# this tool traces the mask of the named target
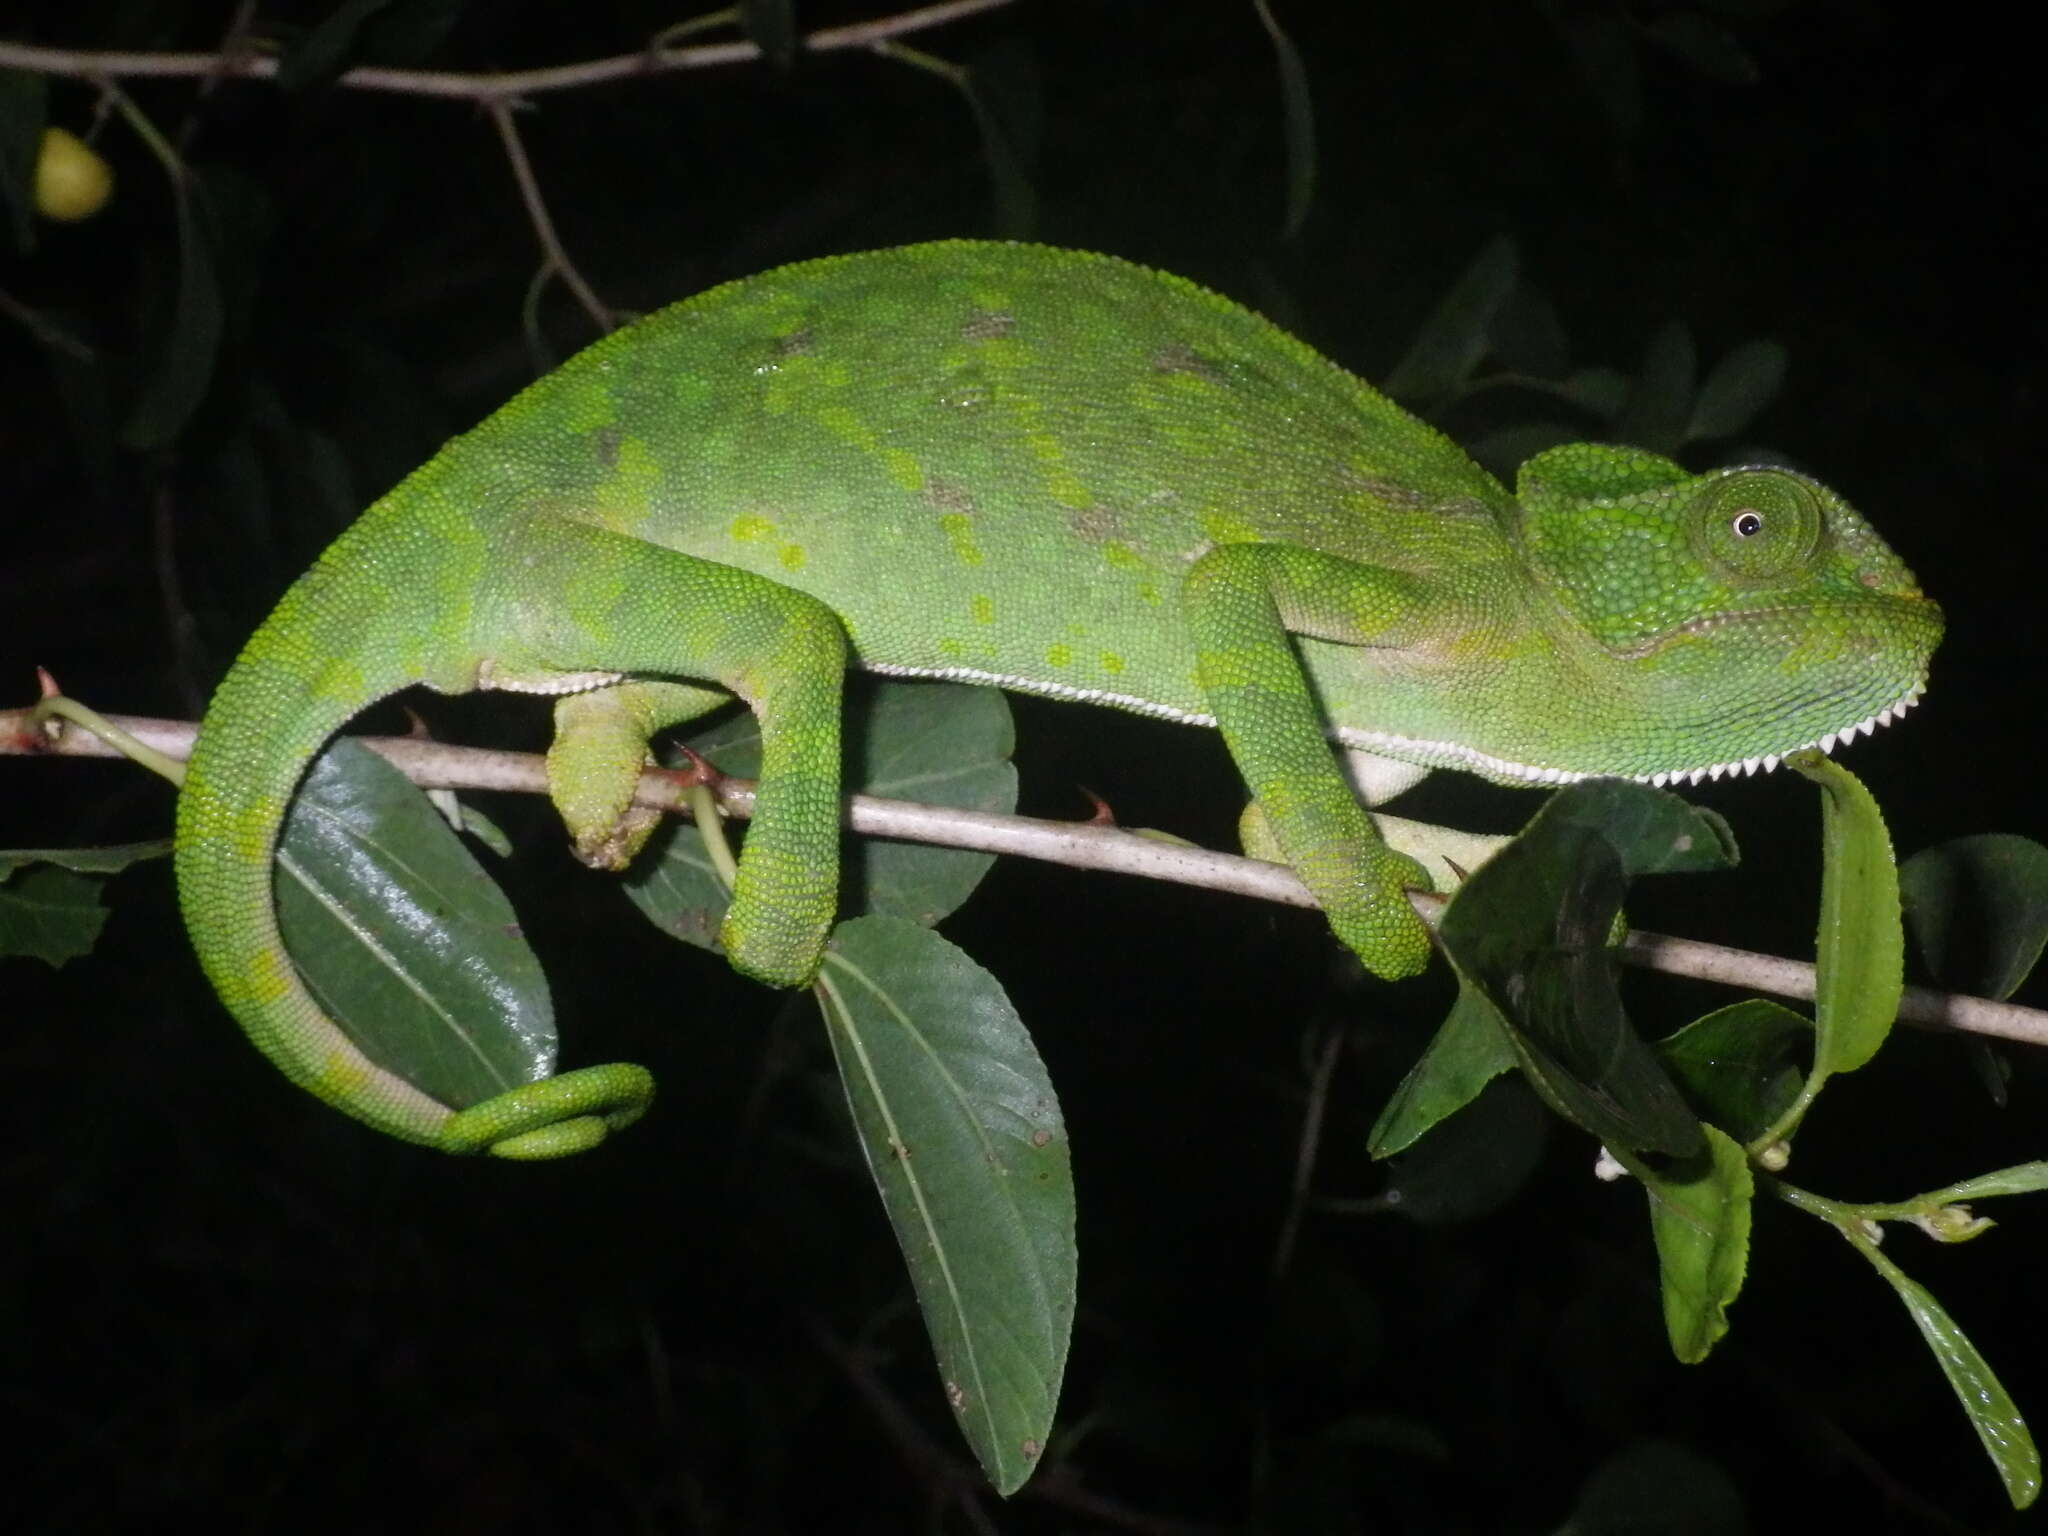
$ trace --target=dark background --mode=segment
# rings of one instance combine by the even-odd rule
[[[1588,1178],[1595,1149],[1561,1130],[1519,1178],[1481,1157],[1432,1221],[1311,1215],[1284,1278],[1270,1277],[1315,1052],[1343,1031],[1316,1188],[1356,1196],[1381,1187],[1363,1132],[1449,998],[1441,977],[1395,990],[1361,982],[1308,915],[1016,862],[1002,866],[946,931],[1008,984],[1060,1088],[1075,1150],[1082,1290],[1054,1472],[1007,1504],[975,1498],[879,1203],[823,1105],[831,1066],[814,1019],[649,931],[611,884],[570,864],[542,806],[489,803],[520,843],[503,876],[554,981],[567,1061],[644,1060],[663,1084],[656,1114],[594,1156],[545,1167],[458,1162],[383,1141],[276,1080],[210,997],[182,940],[162,864],[117,879],[99,951],[57,973],[18,959],[0,968],[6,1296],[0,1400],[21,1458],[0,1489],[0,1519],[37,1532],[127,1528],[792,1531],[1554,1531],[1609,1458],[1652,1469],[1641,1530],[1708,1530],[1731,1490],[1753,1529],[2002,1530],[2020,1524],[1897,1302],[1837,1238],[1780,1206],[1759,1207],[1749,1286],[1713,1359],[1680,1368],[1665,1349],[1640,1193]],[[1790,348],[1788,387],[1749,435],[1819,472],[1870,515],[1947,609],[1951,627],[1922,710],[1852,753],[1904,852],[1968,831],[2031,831],[2040,759],[2041,111],[2014,38],[1975,12],[1853,2],[1275,4],[1307,60],[1322,150],[1313,211],[1299,239],[1279,239],[1286,178],[1273,54],[1248,6],[1077,2],[1017,5],[904,39],[1037,100],[1035,236],[1179,270],[1269,312],[1369,378],[1384,374],[1486,240],[1510,234],[1582,361],[1633,370],[1660,324],[1685,320],[1707,361],[1755,335]],[[358,91],[136,80],[128,88],[192,161],[241,189],[229,332],[212,388],[174,448],[105,458],[83,451],[44,350],[0,322],[0,674],[26,703],[35,663],[105,710],[189,715],[291,576],[369,499],[532,377],[518,314],[537,254],[490,123],[470,105]],[[566,247],[608,303],[637,311],[784,260],[997,228],[974,118],[934,76],[858,52],[683,73],[542,97],[521,123]],[[1834,1086],[1799,1144],[1799,1181],[1845,1198],[1892,1198],[2041,1154],[2042,1068],[2015,1048],[2007,1104],[1994,1108],[1972,1046],[1904,1033],[1869,1070]],[[1226,844],[1240,796],[1219,742],[1182,728],[1019,700],[1025,810],[1083,817],[1089,785],[1123,820]],[[176,267],[165,179],[122,124],[99,137],[121,180],[107,212],[0,261],[0,288],[99,346],[115,393]],[[1746,866],[1633,897],[1644,926],[1807,954],[1817,880],[1812,790],[1785,775],[1697,792],[1732,819]],[[2044,1213],[2020,1200],[1993,1235],[1954,1250],[1896,1231],[1887,1250],[1934,1288],[2037,1416],[2048,1407],[2037,1307]],[[124,766],[12,761],[0,769],[0,847],[124,840],[168,830],[169,791]],[[427,63],[459,70],[533,67],[628,52],[677,15],[639,2],[470,4]],[[213,49],[232,7],[133,2],[0,9],[0,38],[96,48]],[[512,701],[423,703],[450,739],[535,744],[543,712]],[[1533,798],[1440,776],[1414,813],[1510,829]],[[1492,390],[1440,416],[1461,437],[1561,414],[1552,401]],[[1642,1028],[1660,1034],[1725,997],[1647,980],[1630,992]],[[591,335],[558,288],[542,307],[558,355]],[[285,38],[332,8],[274,0],[257,30]],[[52,120],[84,130],[92,88],[53,80]],[[1756,67],[1748,82],[1698,38],[1715,27]],[[803,7],[807,27],[884,13],[840,2]],[[1597,79],[1568,38],[1606,49]]]

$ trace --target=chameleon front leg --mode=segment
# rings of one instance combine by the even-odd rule
[[[566,737],[551,754],[551,785],[577,839],[608,837],[620,818],[604,809],[639,766],[647,722],[684,718],[667,712],[710,697],[704,691],[638,684],[643,676],[704,679],[741,698],[757,717],[763,750],[755,803],[720,941],[734,968],[769,985],[802,986],[816,971],[837,900],[841,698],[848,643],[840,619],[819,600],[761,576],[589,525],[538,516],[507,535],[503,584],[479,598],[477,636],[489,684],[550,692],[593,674],[630,674],[635,681],[569,713]]]
[[[1234,759],[1282,852],[1321,905],[1338,938],[1374,973],[1391,979],[1418,973],[1431,953],[1428,931],[1404,896],[1404,888],[1431,888],[1423,866],[1386,846],[1340,769],[1290,633],[1347,643],[1397,646],[1417,641],[1432,609],[1430,585],[1417,578],[1283,543],[1236,543],[1213,549],[1191,567],[1182,592],[1183,612],[1195,645],[1198,682]]]

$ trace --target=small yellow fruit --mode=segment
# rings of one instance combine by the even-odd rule
[[[65,129],[52,127],[43,132],[34,180],[34,201],[37,212],[51,220],[70,222],[89,218],[103,207],[111,194],[113,179],[110,167],[95,151]]]

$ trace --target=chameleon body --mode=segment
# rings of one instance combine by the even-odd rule
[[[242,1026],[296,1083],[387,1132],[448,1148],[542,1157],[590,1143],[646,1096],[637,1068],[588,1068],[455,1113],[368,1059],[310,998],[279,942],[270,858],[296,780],[328,735],[368,703],[415,683],[558,694],[550,788],[585,859],[619,865],[646,833],[626,807],[651,734],[737,693],[758,715],[764,745],[758,797],[721,938],[735,967],[771,984],[802,985],[818,966],[837,885],[840,689],[845,668],[968,680],[1219,726],[1279,846],[1368,968],[1397,977],[1425,964],[1428,935],[1401,892],[1428,881],[1380,840],[1339,768],[1329,739],[1397,762],[1537,785],[1602,774],[1666,781],[1748,769],[1883,721],[1918,696],[1942,620],[1901,562],[1840,497],[1791,470],[1749,467],[1697,475],[1638,451],[1579,444],[1536,456],[1509,492],[1435,431],[1263,319],[1187,281],[1106,257],[1022,245],[954,242],[805,262],[715,289],[608,337],[540,380],[381,499],[292,587],[219,688],[197,741],[179,808],[180,897],[203,967]]]

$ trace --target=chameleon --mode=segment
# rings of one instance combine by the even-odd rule
[[[368,704],[412,685],[553,696],[548,788],[582,859],[622,868],[650,828],[627,804],[654,734],[738,697],[756,716],[763,745],[756,800],[719,938],[731,965],[768,985],[803,986],[820,964],[838,888],[841,691],[847,669],[979,683],[1217,727],[1278,847],[1368,970],[1395,979],[1424,968],[1431,938],[1404,893],[1429,877],[1381,839],[1338,759],[1343,748],[1410,780],[1440,767],[1535,787],[1612,774],[1663,785],[1758,769],[1888,723],[1919,698],[1944,620],[1904,564],[1847,501],[1802,472],[1757,464],[1697,472],[1636,448],[1577,442],[1530,457],[1509,490],[1444,436],[1286,332],[1194,282],[1112,257],[1017,243],[950,241],[806,261],[714,288],[605,337],[534,383],[371,505],[289,589],[225,676],[201,724],[179,800],[175,862],[181,907],[204,972],[249,1037],[294,1083],[384,1132],[451,1151],[540,1158],[582,1149],[638,1114],[652,1087],[639,1067],[585,1067],[459,1110],[436,1102],[366,1055],[310,995],[281,944],[270,862],[298,778],[328,737]]]

